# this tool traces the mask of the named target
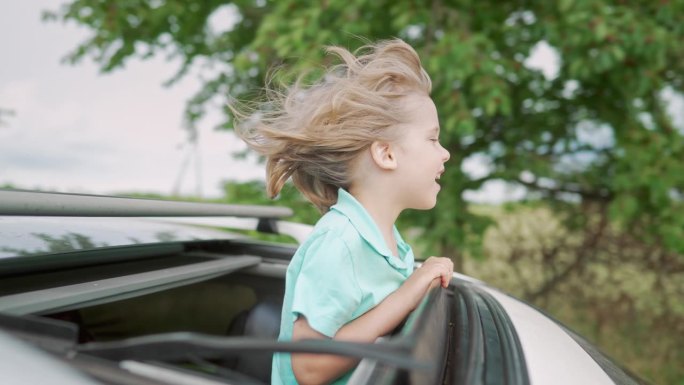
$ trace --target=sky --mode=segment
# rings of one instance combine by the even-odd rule
[[[185,103],[200,87],[199,79],[191,75],[168,89],[162,85],[178,68],[178,62],[166,62],[163,57],[147,61],[131,60],[125,69],[102,75],[93,61],[85,60],[76,65],[62,64],[61,59],[87,37],[87,31],[72,24],[41,21],[41,10],[57,9],[63,0],[16,1],[2,0],[0,4],[0,108],[13,110],[13,116],[1,116],[4,123],[0,128],[0,185],[10,183],[19,188],[102,194],[110,194],[133,191],[169,194],[176,190],[183,195],[221,196],[221,182],[228,179],[239,180],[263,179],[264,169],[253,160],[238,162],[231,154],[246,147],[229,132],[213,130],[219,116],[210,116],[200,124],[198,151],[193,153],[182,125],[182,115]],[[191,155],[188,165],[182,173],[184,160]]]

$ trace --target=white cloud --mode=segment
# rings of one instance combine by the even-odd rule
[[[476,179],[485,177],[490,174],[493,170],[491,159],[483,153],[476,153],[471,155],[467,158],[463,160],[461,167],[462,171],[472,179]]]
[[[216,35],[231,31],[241,19],[241,16],[239,12],[238,7],[233,4],[227,4],[217,8],[209,17],[207,22],[212,32]]]
[[[35,96],[35,92],[36,84],[30,80],[13,80],[4,85],[4,87],[0,88],[0,105],[7,109],[14,110],[27,110],[31,108],[31,103]]]
[[[547,80],[552,80],[556,78],[560,69],[561,61],[560,55],[559,55],[557,50],[545,41],[539,41],[532,49],[529,57],[524,62],[525,66],[542,72]]]
[[[480,189],[476,190],[466,190],[463,196],[465,200],[473,203],[488,204],[498,204],[502,202],[515,201],[523,199],[526,193],[526,189],[520,185],[516,185],[499,180],[491,180],[484,183]]]
[[[670,87],[666,87],[661,93],[661,98],[665,103],[668,113],[672,118],[673,123],[676,128],[684,135],[684,94],[675,91]]]

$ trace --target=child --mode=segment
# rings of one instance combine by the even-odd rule
[[[327,51],[338,56],[343,64],[332,67],[318,83],[304,89],[298,82],[286,92],[276,95],[268,106],[252,116],[260,116],[256,123],[245,114],[238,114],[237,133],[250,147],[267,158],[267,189],[270,196],[276,196],[288,178],[324,215],[318,222],[309,238],[299,247],[288,268],[279,340],[319,339],[328,338],[347,341],[370,342],[393,331],[418,304],[434,283],[447,287],[454,267],[448,258],[431,257],[417,270],[413,271],[414,257],[411,249],[400,236],[394,224],[403,209],[429,209],[434,207],[440,187],[438,183],[450,154],[439,143],[439,124],[435,106],[429,97],[431,82],[415,51],[401,40],[391,40],[364,47],[358,57],[340,47],[330,47]],[[272,384],[297,384],[346,383],[357,360],[336,355],[298,354],[274,354]]]

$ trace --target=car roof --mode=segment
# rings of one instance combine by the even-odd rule
[[[480,286],[496,299],[505,310],[515,328],[524,353],[525,360],[527,364],[531,384],[551,384],[565,385],[582,384],[611,385],[615,384],[601,367],[558,323],[530,305],[490,287]]]
[[[165,242],[182,242],[215,239],[236,239],[237,234],[212,228],[177,224],[154,218],[83,218],[61,217],[34,217],[13,216],[0,218],[0,259],[19,257],[23,258],[41,255],[98,249],[96,248],[127,246]]]
[[[244,224],[223,221],[219,224],[180,223],[179,218],[216,217],[253,220],[249,227],[253,229],[261,227],[268,230],[269,221],[291,215],[293,210],[285,207],[166,201],[148,199],[56,193],[16,190],[0,190],[0,259],[92,250],[97,248],[127,246],[166,242],[184,242],[188,241],[234,239],[239,235],[219,229],[227,227],[242,228]]]
[[[55,385],[96,385],[101,383],[92,379],[76,369],[64,364],[49,354],[1,330],[0,331],[0,367],[3,383],[20,384],[32,384],[45,383],[49,378],[49,383]]]

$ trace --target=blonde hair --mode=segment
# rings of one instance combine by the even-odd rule
[[[236,118],[235,131],[253,150],[266,157],[267,193],[272,198],[278,194],[290,176],[296,188],[323,213],[336,203],[338,188],[348,189],[351,183],[350,172],[354,160],[376,140],[393,140],[399,134],[389,128],[405,119],[398,99],[410,93],[430,94],[431,82],[414,49],[401,40],[395,39],[364,46],[354,53],[340,47],[326,47],[327,53],[337,56],[342,62],[330,68],[318,82],[308,87],[302,86],[301,78],[282,92],[270,90],[267,103],[248,112],[241,112],[230,106]]]

